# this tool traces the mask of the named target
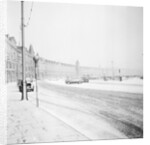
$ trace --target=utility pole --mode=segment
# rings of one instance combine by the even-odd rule
[[[22,34],[21,32],[22,44],[22,77],[23,85],[22,83],[23,87],[22,92],[22,96],[21,100],[24,100],[26,97],[26,81],[25,66],[25,54],[24,39],[24,1],[21,1],[21,30]]]

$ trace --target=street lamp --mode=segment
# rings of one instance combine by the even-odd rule
[[[114,72],[114,61],[113,60],[111,61],[112,65],[112,79],[114,80],[115,75]]]
[[[35,65],[35,72],[36,86],[36,104],[38,108],[39,106],[39,102],[38,95],[38,91],[37,78],[37,70],[38,66],[39,56],[37,53],[33,58]]]

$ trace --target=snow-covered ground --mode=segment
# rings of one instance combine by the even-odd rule
[[[121,91],[128,92],[141,93],[136,90],[132,90],[138,88],[142,89],[142,84],[141,80],[134,79],[132,80],[126,80],[121,82],[113,81],[108,81],[106,82],[98,80],[93,80],[88,83],[78,84],[71,84],[69,85],[65,84],[64,80],[52,81],[44,80],[47,82],[41,81],[38,82],[39,89],[38,94],[40,107],[38,109],[36,106],[36,91],[28,93],[29,101],[20,101],[21,97],[21,93],[19,92],[16,83],[8,84],[8,142],[9,143],[28,143],[64,141],[87,140],[102,139],[125,138],[129,137],[126,131],[133,132],[132,137],[138,137],[138,132],[140,132],[140,136],[142,136],[142,94],[130,94],[114,92],[106,92],[101,94],[99,91],[95,91],[95,89],[102,90]],[[91,96],[85,92],[90,91],[91,92]],[[134,126],[129,126],[131,122]],[[89,90],[84,90],[84,88],[89,89]],[[70,87],[76,87],[74,88],[68,88]],[[76,89],[79,87],[80,89]]]
[[[143,80],[139,78],[138,78],[134,77],[136,78],[123,79],[122,81],[114,80],[110,80],[106,81],[102,80],[99,80],[89,81],[95,83],[99,83],[112,84],[125,85],[143,85]]]
[[[87,138],[77,131],[64,123],[62,121],[55,117],[51,114],[49,114],[41,109],[42,108],[37,108],[35,104],[31,102],[31,96],[35,96],[34,92],[30,94],[29,95],[29,101],[23,100],[25,101],[20,101],[21,97],[21,93],[18,90],[16,83],[12,83],[8,85],[8,96],[7,121],[7,143],[10,144],[14,144],[19,143],[17,144],[26,143],[35,143],[46,142],[65,141],[84,140],[88,140],[88,138]],[[34,98],[34,102],[36,102],[35,100]]]
[[[66,81],[62,79],[60,80],[45,80],[45,81],[53,84],[66,86],[69,87],[75,87],[89,89],[103,90],[110,91],[126,92],[131,93],[138,93],[142,94],[143,92],[143,80],[138,78],[132,78],[130,79],[126,79],[122,81],[116,81],[108,80],[110,81],[96,80],[90,80],[90,82],[89,83],[73,84],[69,84],[69,85],[64,82]]]
[[[97,118],[94,114],[90,113],[88,110],[90,107],[86,104],[82,104],[82,103],[75,100],[72,100],[68,99],[62,95],[59,94],[47,89],[41,88],[40,88],[39,92],[41,99],[40,104],[40,108],[48,112],[54,116],[58,118],[76,130],[85,136],[88,140],[107,139],[126,138],[128,137],[122,133],[114,128],[112,125],[106,122],[105,121],[105,120],[101,118]],[[61,100],[59,99],[60,97],[61,99]]]
[[[12,83],[7,85],[8,95],[8,111],[7,117],[8,115],[7,122],[7,144],[26,143],[34,143],[47,142],[70,141],[89,140],[100,139],[127,138],[125,135],[114,128],[103,120],[95,118],[95,116],[85,112],[83,112],[75,108],[85,109],[76,102],[71,102],[63,98],[62,103],[57,97],[58,94],[45,89],[43,91],[40,87],[39,94],[39,99],[44,99],[48,103],[44,103],[40,100],[40,106],[38,109],[36,106],[35,92],[28,93],[29,101],[23,100],[25,101],[20,101],[21,97],[21,93],[18,90],[16,83]],[[98,127],[97,124],[102,124]]]

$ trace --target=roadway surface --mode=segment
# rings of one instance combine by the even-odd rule
[[[39,91],[40,107],[71,127],[78,131],[78,132],[84,136],[89,140],[98,139],[106,139],[127,138],[139,138],[143,137],[143,94],[129,93],[117,92],[97,90],[82,88],[71,87],[63,86],[42,81],[38,82],[39,87]]]

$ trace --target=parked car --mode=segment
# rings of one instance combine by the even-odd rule
[[[76,83],[77,84],[83,83],[83,79],[81,78],[67,78],[65,81],[66,84],[72,84]]]
[[[26,88],[27,92],[35,91],[34,90],[34,84],[32,79],[26,79]],[[18,83],[17,84],[20,92],[22,92],[23,88],[23,80],[18,80]]]

